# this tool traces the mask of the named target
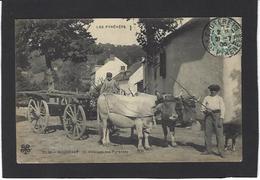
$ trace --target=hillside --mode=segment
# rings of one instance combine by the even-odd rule
[[[90,79],[90,74],[95,65],[103,65],[105,60],[112,54],[120,59],[124,60],[126,64],[131,65],[141,59],[141,57],[145,57],[145,54],[141,47],[136,45],[118,46],[111,44],[99,44],[95,47],[100,50],[100,54],[89,55],[87,60],[83,62],[78,63],[63,61],[62,59],[58,59],[52,62],[53,67],[55,71],[55,88],[62,90],[73,90],[78,89],[82,91],[87,91],[89,88],[90,84],[91,83],[87,81]],[[39,89],[46,89],[46,81],[44,77],[47,69],[44,56],[40,56],[38,52],[34,51],[28,58],[30,66],[30,68],[22,74],[27,74],[26,77],[17,78],[17,88],[21,90],[26,89],[30,89],[32,83]],[[20,73],[17,73],[17,77],[20,76],[24,76]],[[25,84],[22,86],[19,84]],[[28,83],[24,82],[28,81]]]

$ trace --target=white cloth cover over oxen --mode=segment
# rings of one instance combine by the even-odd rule
[[[154,109],[153,109],[155,106],[156,96],[151,95],[143,93],[139,93],[138,96],[131,97],[127,96],[120,95],[114,94],[103,94],[105,95],[109,113],[114,113],[122,115],[129,117],[133,117],[138,118],[153,116],[154,114]]]

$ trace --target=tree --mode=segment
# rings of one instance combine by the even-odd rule
[[[30,53],[34,51],[38,51],[40,56],[44,56],[47,68],[53,69],[52,62],[58,59],[69,60],[75,62],[80,62],[87,61],[87,55],[90,53],[95,53],[95,40],[87,30],[93,20],[91,19],[28,19],[24,20],[20,19],[15,22],[16,53],[16,57],[17,65],[22,67],[28,65],[28,60],[26,58]]]
[[[40,86],[35,83],[30,81],[30,77],[31,78],[29,74],[23,74],[23,72],[22,68],[18,67],[16,71],[16,89],[17,91],[34,90],[39,90],[40,88]]]
[[[101,43],[97,45],[102,49],[102,53],[98,54],[100,55],[95,56],[97,64],[99,65],[103,65],[105,60],[112,54],[114,55],[125,62],[126,64],[131,65],[145,56],[145,53],[141,47],[137,45],[120,45],[116,46],[112,44],[107,43],[105,44],[101,44]]]
[[[20,68],[19,70],[26,70],[30,68],[30,64],[28,60],[29,60],[29,54],[30,54],[28,50],[28,45],[27,47],[23,39],[25,38],[23,37],[18,37],[18,35],[21,31],[23,27],[23,23],[20,21],[16,21],[15,26],[15,39],[16,37],[15,44],[15,52],[16,66]]]
[[[60,70],[57,74],[58,74],[58,78],[59,80],[56,85],[58,86],[60,90],[72,91],[76,91],[77,90],[83,92],[89,91],[90,85],[87,81],[86,83],[86,78],[90,77],[90,71],[91,73],[90,67],[87,63],[83,62],[77,63],[69,61],[64,63],[63,64]]]
[[[162,46],[161,45],[165,37],[170,33],[176,30],[180,23],[181,18],[140,18],[138,21],[138,25],[140,29],[140,31],[137,35],[137,39],[138,43],[142,46],[143,50],[146,52],[148,61],[149,63],[153,63],[154,62],[154,58],[160,51]]]

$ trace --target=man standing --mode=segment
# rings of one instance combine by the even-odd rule
[[[107,72],[105,81],[104,82],[102,86],[100,91],[100,95],[104,93],[111,93],[118,94],[120,89],[116,81],[112,79],[112,74],[111,72]],[[118,129],[113,125],[111,125],[110,128],[111,135],[116,133],[116,132],[120,130]]]
[[[120,89],[116,81],[112,79],[112,74],[111,72],[107,72],[105,81],[104,82],[101,88],[100,93],[100,94],[107,93],[113,93],[118,94],[118,93]]]
[[[107,93],[111,93],[118,94],[118,93],[120,89],[118,86],[117,82],[113,79],[112,78],[112,74],[111,72],[107,72],[106,78],[101,88],[100,93],[100,94]]]
[[[215,131],[216,135],[217,145],[220,157],[224,158],[224,149],[223,128],[223,122],[225,110],[225,106],[224,103],[223,98],[218,95],[218,93],[220,90],[220,86],[215,84],[208,86],[209,92],[210,90],[210,95],[205,97],[201,110],[205,115],[205,139],[206,151],[201,154],[205,155],[212,154],[212,143],[211,141],[213,132]]]

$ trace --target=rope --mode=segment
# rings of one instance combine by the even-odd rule
[[[184,86],[175,79],[173,77],[169,77],[174,81],[184,90],[185,90],[186,93],[192,98],[196,100],[197,103],[201,105],[207,109],[208,109],[206,106],[195,98],[194,98],[195,96],[190,93]]]

